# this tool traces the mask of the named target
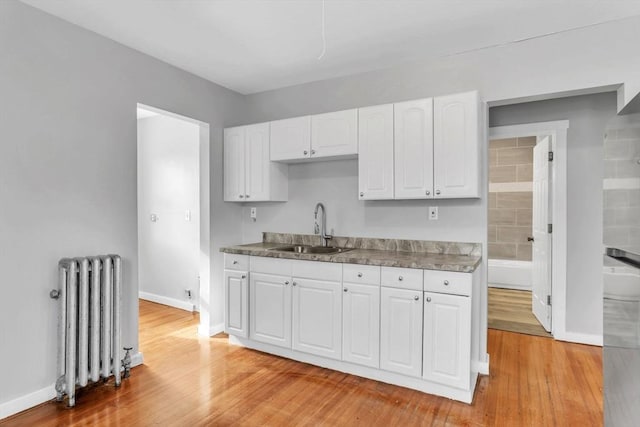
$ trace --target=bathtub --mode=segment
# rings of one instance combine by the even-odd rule
[[[640,290],[638,286],[640,282],[640,275],[637,269],[624,266],[605,266],[603,274],[604,284],[603,294],[605,298],[617,300],[636,301],[640,301]]]
[[[488,259],[488,286],[492,287],[525,290],[531,290],[532,282],[532,263],[528,261],[506,260],[496,259]]]

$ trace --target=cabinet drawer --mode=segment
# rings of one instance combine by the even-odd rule
[[[342,279],[342,264],[338,263],[311,261],[297,260],[292,263],[292,277],[297,278],[304,278],[340,282]]]
[[[381,272],[381,282],[382,286],[405,289],[416,290],[423,291],[423,270],[419,269],[402,268],[392,267],[382,267]]]
[[[242,255],[225,253],[224,258],[224,268],[226,269],[244,271],[248,271],[249,267],[249,255]]]
[[[471,296],[472,280],[472,275],[469,273],[464,273],[443,271],[431,270],[424,270],[424,291],[434,292],[467,296]]]
[[[343,264],[343,281],[346,282],[360,284],[364,284],[379,285],[380,283],[381,268],[378,266],[363,265],[355,264]]]

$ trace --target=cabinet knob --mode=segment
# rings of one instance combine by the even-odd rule
[[[438,195],[442,194],[441,193],[440,190],[436,190],[435,194]]]
[[[430,195],[430,190],[426,190],[426,195]]]
[[[249,197],[250,199],[250,195],[249,195],[244,196],[248,199]]]
[[[348,292],[348,288],[345,287],[343,290],[345,293]]]
[[[417,296],[414,296],[414,300],[417,301],[419,300],[419,296],[415,295]]]
[[[308,153],[307,149],[306,151],[305,149],[303,152],[304,155],[307,155]]]
[[[289,281],[285,281],[284,283],[285,285],[289,285]]]
[[[357,275],[360,279],[363,275],[360,271]]]
[[[444,282],[443,282],[445,286],[448,286],[449,285],[449,281],[448,280],[444,280]]]
[[[292,286],[297,286],[297,282],[293,281],[295,282],[292,282]]]
[[[364,192],[360,192],[360,197],[363,197],[364,196]]]
[[[427,297],[426,300],[427,302],[431,302],[431,297]]]
[[[403,276],[399,276],[398,279],[399,281],[403,281]]]
[[[239,195],[239,198],[242,198],[240,199],[244,198],[244,195],[240,194],[242,195]]]
[[[235,259],[233,262],[234,265],[237,265],[238,263],[237,259],[236,261]]]
[[[315,155],[316,153],[316,151],[315,150],[311,150],[311,155]]]
[[[244,275],[241,275],[241,278],[244,279],[246,278],[246,275],[242,274]]]

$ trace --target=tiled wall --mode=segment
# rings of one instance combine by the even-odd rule
[[[603,214],[604,226],[603,230],[605,246],[616,247],[636,251],[640,250],[640,131],[640,127],[628,127],[623,123],[612,123],[613,128],[606,129],[604,151],[604,204],[605,208]],[[640,115],[638,115],[638,122],[640,122]]]
[[[518,138],[495,140],[490,141],[489,150],[490,161],[489,176],[489,228],[488,245],[489,259],[509,259],[531,261],[531,244],[526,238],[532,235],[532,196],[533,148],[537,142],[535,137]]]

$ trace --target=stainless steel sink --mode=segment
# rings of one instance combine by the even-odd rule
[[[276,247],[268,249],[271,251],[276,251],[297,253],[320,254],[331,254],[345,252],[351,250],[351,248],[327,247],[320,246],[298,245],[291,245],[287,246]]]

